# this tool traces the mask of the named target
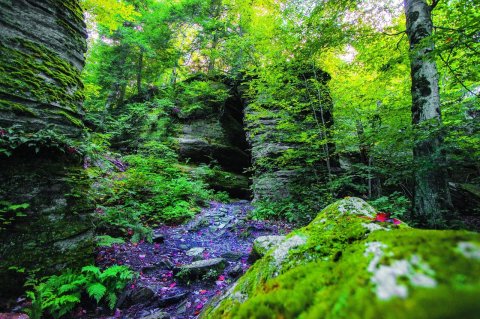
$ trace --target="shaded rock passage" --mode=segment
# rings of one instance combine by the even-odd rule
[[[283,234],[290,232],[290,226],[279,222],[264,222],[248,220],[247,215],[252,208],[248,201],[242,201],[230,204],[212,202],[210,208],[205,209],[187,224],[178,226],[166,226],[156,229],[153,243],[147,243],[116,245],[111,248],[103,248],[98,253],[96,262],[104,267],[115,263],[128,265],[141,274],[120,299],[119,307],[122,315],[129,318],[144,318],[153,314],[169,318],[195,318],[210,299],[226,290],[250,265],[249,257],[254,239],[260,236]]]

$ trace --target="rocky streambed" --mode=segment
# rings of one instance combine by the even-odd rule
[[[248,200],[227,204],[213,202],[190,222],[177,226],[165,226],[155,229],[153,243],[141,242],[137,244],[129,243],[99,249],[96,263],[101,266],[109,266],[114,264],[127,265],[139,273],[139,277],[131,284],[119,299],[113,318],[139,318],[150,319],[169,318],[173,319],[194,318],[200,313],[207,302],[215,296],[220,294],[235,282],[250,266],[252,262],[250,255],[254,239],[260,236],[286,234],[291,230],[290,226],[281,222],[258,221],[250,220],[247,216],[252,207]],[[99,313],[103,312],[100,308],[98,317],[106,318]]]

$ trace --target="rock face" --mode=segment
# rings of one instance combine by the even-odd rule
[[[83,101],[80,73],[83,67],[86,48],[86,34],[82,11],[77,0],[60,1],[56,0],[35,1],[31,0],[0,0],[0,210],[9,220],[9,224],[0,226],[0,282],[0,297],[14,297],[16,292],[22,288],[22,276],[6,269],[13,266],[29,270],[38,269],[40,274],[51,273],[67,267],[90,263],[93,250],[91,223],[88,219],[88,203],[78,194],[85,194],[88,189],[87,178],[81,170],[75,147],[80,143],[83,125],[81,105]],[[21,211],[14,207],[23,204]]]
[[[69,135],[78,135],[83,125],[81,118],[81,106],[83,99],[80,73],[83,67],[86,48],[86,34],[82,11],[77,0],[58,1],[54,0],[39,1],[29,0],[0,0],[0,126],[4,129],[15,126],[15,132],[33,132],[50,127],[56,131]]]
[[[319,160],[315,163],[308,162],[313,158],[327,157],[325,153],[327,148],[331,158],[335,147],[330,143],[325,144],[323,149],[314,150],[311,143],[300,142],[305,138],[297,135],[308,131],[312,132],[312,126],[316,129],[317,139],[322,139],[324,135],[328,136],[333,123],[332,104],[326,84],[330,77],[327,73],[319,69],[313,71],[304,69],[308,66],[287,66],[285,70],[296,78],[284,79],[284,85],[278,88],[278,96],[269,96],[268,89],[268,84],[264,92],[249,101],[245,109],[245,119],[247,134],[247,138],[252,150],[252,161],[254,169],[252,189],[254,193],[254,200],[278,201],[290,197],[303,197],[298,190],[308,189],[311,184],[326,180],[327,166],[332,166],[334,161],[330,159],[331,163],[327,165],[324,160]],[[322,91],[320,99],[315,97],[318,101],[311,103],[313,93],[320,86]],[[294,106],[291,109],[287,107],[278,107],[273,103],[281,103]],[[316,82],[318,87],[314,88],[309,84],[311,80]]]
[[[441,231],[413,229],[404,224],[382,223],[373,222],[376,213],[370,205],[358,198],[345,198],[327,207],[307,226],[291,233],[282,243],[253,265],[225,295],[212,302],[202,313],[201,318],[408,318],[474,318],[478,316],[480,305],[477,299],[480,292],[480,234],[462,231]]]
[[[235,197],[248,198],[250,193],[248,176],[243,173],[250,165],[250,154],[243,123],[243,104],[241,99],[235,91],[235,87],[225,79],[219,78],[210,78],[204,75],[197,75],[185,81],[180,85],[178,107],[176,111],[177,122],[176,129],[178,133],[176,139],[178,146],[178,151],[181,158],[195,164],[213,164],[217,166],[214,172],[214,176],[209,176],[206,181],[210,185],[217,190],[226,191]]]

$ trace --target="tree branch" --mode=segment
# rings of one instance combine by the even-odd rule
[[[441,0],[433,0],[431,5],[430,6],[430,10],[433,11],[440,1]]]
[[[450,71],[459,84],[470,93],[477,97],[478,98],[480,98],[480,94],[477,94],[468,88],[459,78],[448,62],[444,59],[442,55],[440,53],[438,54],[440,58],[444,63]]]
[[[401,34],[405,34],[406,32],[406,30],[403,30],[395,33],[391,33],[383,32],[381,33],[388,36],[396,36]]]

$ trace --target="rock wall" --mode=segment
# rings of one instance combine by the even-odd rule
[[[333,125],[332,102],[326,85],[330,77],[326,72],[318,69],[313,72],[303,70],[308,66],[292,67],[288,66],[284,71],[288,74],[293,74],[294,79],[285,80],[283,87],[277,88],[278,95],[267,98],[264,96],[272,93],[259,92],[257,97],[250,100],[245,109],[245,119],[248,141],[251,146],[253,169],[253,184],[254,200],[269,200],[276,201],[292,197],[303,197],[297,190],[302,189],[308,189],[312,183],[320,184],[327,181],[327,164],[323,161],[318,161],[314,163],[306,163],[313,158],[320,158],[322,150],[316,150],[312,148],[312,144],[299,142],[298,135],[305,131],[312,130],[312,126],[323,126],[327,135]],[[302,110],[292,110],[285,106],[289,104],[301,104],[307,105],[316,93],[309,83],[312,78],[316,80],[323,90],[321,100]],[[281,107],[271,104],[263,105],[262,99],[276,100],[284,105]],[[334,154],[334,144],[328,143],[330,154]],[[316,115],[318,123],[312,124],[312,117]],[[332,167],[334,161],[332,156],[330,160]],[[316,111],[313,115],[311,106]]]
[[[89,186],[74,145],[80,144],[83,127],[81,106],[83,101],[80,73],[83,67],[86,48],[86,30],[78,0],[0,0],[0,210],[3,220],[0,226],[0,297],[15,297],[15,293],[22,288],[22,276],[9,268],[14,266],[27,271],[37,270],[39,274],[51,273],[64,268],[92,262],[91,255],[93,251],[91,223],[88,219],[89,208],[84,195]]]
[[[0,0],[0,125],[3,129],[14,126],[16,132],[32,132],[49,127],[68,135],[79,134],[83,125],[81,119],[81,106],[83,99],[80,73],[84,63],[84,53],[86,49],[86,34],[82,11],[77,0],[62,1],[58,0],[37,1],[33,0]]]
[[[212,302],[205,308],[200,318],[346,318],[477,318],[480,308],[478,297],[480,290],[480,234],[463,231],[441,231],[413,229],[397,220],[384,218],[383,214],[377,214],[371,206],[359,198],[345,198],[325,208],[308,226],[294,231],[271,249],[247,271],[229,291]]]
[[[245,172],[250,166],[250,154],[243,122],[243,101],[236,90],[236,86],[223,78],[210,78],[204,75],[198,75],[189,79],[183,83],[183,89],[179,89],[179,96],[185,96],[187,90],[193,90],[192,87],[203,85],[202,90],[197,94],[193,94],[193,98],[185,98],[178,100],[178,110],[176,114],[177,121],[176,128],[177,133],[176,138],[180,158],[194,164],[209,164],[216,167],[214,175],[206,181],[216,190],[226,191],[235,197],[250,198],[249,177]],[[220,99],[218,95],[225,95]]]

